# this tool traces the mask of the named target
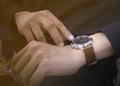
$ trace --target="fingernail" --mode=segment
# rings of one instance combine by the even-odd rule
[[[60,41],[59,46],[64,46],[64,44],[65,43],[61,42]]]
[[[74,36],[73,35],[69,35],[68,38],[69,42],[70,41],[74,40]]]

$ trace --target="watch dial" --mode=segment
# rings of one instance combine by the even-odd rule
[[[81,36],[76,37],[72,43],[73,44],[83,44],[88,42],[92,40],[91,39],[89,36],[85,35],[81,35]]]

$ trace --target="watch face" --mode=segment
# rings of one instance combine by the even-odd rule
[[[82,47],[82,48],[87,46],[91,44],[92,44],[92,38],[90,36],[86,35],[80,35],[82,36],[78,36],[73,40],[72,44],[72,48],[73,47],[77,48],[75,47],[80,48]]]

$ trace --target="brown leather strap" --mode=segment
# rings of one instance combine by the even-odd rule
[[[84,48],[84,52],[86,60],[86,64],[88,65],[93,63],[96,62],[95,53],[92,45],[91,45],[89,46],[88,46]]]

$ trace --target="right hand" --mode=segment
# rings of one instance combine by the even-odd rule
[[[51,37],[55,43],[55,44],[60,45],[64,45],[64,40],[67,40],[72,41],[74,38],[72,34],[64,25],[60,20],[53,15],[50,11],[46,10],[43,11],[33,12],[24,11],[16,13],[15,18],[15,19],[17,26],[19,32],[23,35],[24,35],[28,42],[33,40],[37,40],[42,42],[46,42],[46,39],[44,34],[45,32],[49,33]]]

